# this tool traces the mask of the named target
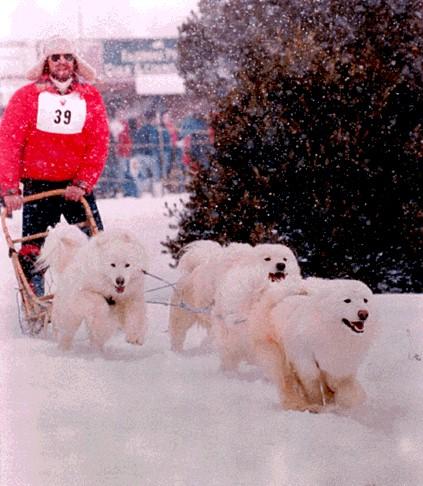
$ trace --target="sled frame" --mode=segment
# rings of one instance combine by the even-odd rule
[[[17,281],[20,300],[18,306],[23,312],[23,316],[20,316],[21,329],[24,334],[37,335],[43,330],[47,329],[48,324],[51,320],[51,312],[54,295],[50,294],[42,296],[37,296],[31,287],[25,275],[19,259],[17,245],[25,243],[39,238],[43,238],[48,235],[48,231],[17,238],[13,238],[10,233],[7,222],[8,213],[4,207],[1,213],[1,222],[2,228],[8,247],[9,256],[11,260]],[[86,217],[85,221],[74,225],[80,228],[88,228],[91,236],[97,235],[98,229],[92,211],[83,195],[79,201],[82,205],[84,209]],[[23,198],[24,203],[31,202],[54,196],[63,196],[66,189],[58,189],[34,194]]]

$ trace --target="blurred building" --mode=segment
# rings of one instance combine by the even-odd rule
[[[183,79],[178,75],[176,67],[177,53],[177,38],[165,38],[161,39],[84,39],[78,42],[82,54],[96,69],[99,75],[97,84],[111,113],[116,108],[120,108],[128,112],[128,116],[135,116],[146,111],[169,111],[175,119],[180,119],[191,110],[189,99],[186,97]],[[0,108],[5,106],[15,90],[26,83],[25,73],[35,63],[41,48],[41,41],[0,43]]]
[[[133,109],[139,112],[168,110],[173,113],[175,118],[181,118],[186,111],[187,102],[183,80],[178,74],[176,69],[177,51],[177,38],[165,38],[163,39],[110,39],[102,41],[103,65],[103,91],[108,103],[120,106],[124,103],[124,108]]]
[[[26,83],[25,76],[26,71],[35,63],[37,56],[36,44],[34,43],[9,41],[0,43],[0,109],[6,105],[15,91]]]

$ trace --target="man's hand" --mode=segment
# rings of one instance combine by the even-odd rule
[[[71,185],[70,185],[66,187],[64,194],[64,198],[67,200],[75,201],[79,201],[84,194],[85,194],[85,190],[77,186]]]
[[[13,210],[19,210],[22,206],[23,202],[23,198],[22,195],[18,194],[15,194],[11,195],[5,195],[3,198],[4,204],[6,208],[8,215],[11,215]]]

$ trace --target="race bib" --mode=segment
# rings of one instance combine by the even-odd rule
[[[87,111],[86,105],[86,101],[80,97],[78,93],[72,93],[65,95],[61,95],[48,92],[41,92],[38,98],[37,125],[37,129],[45,132],[61,134],[72,134],[81,133],[85,123]]]

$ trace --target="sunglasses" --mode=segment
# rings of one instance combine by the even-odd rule
[[[58,62],[61,57],[63,57],[66,61],[70,62],[74,60],[74,58],[73,54],[68,53],[66,54],[54,54],[50,56],[50,60],[53,62]]]

